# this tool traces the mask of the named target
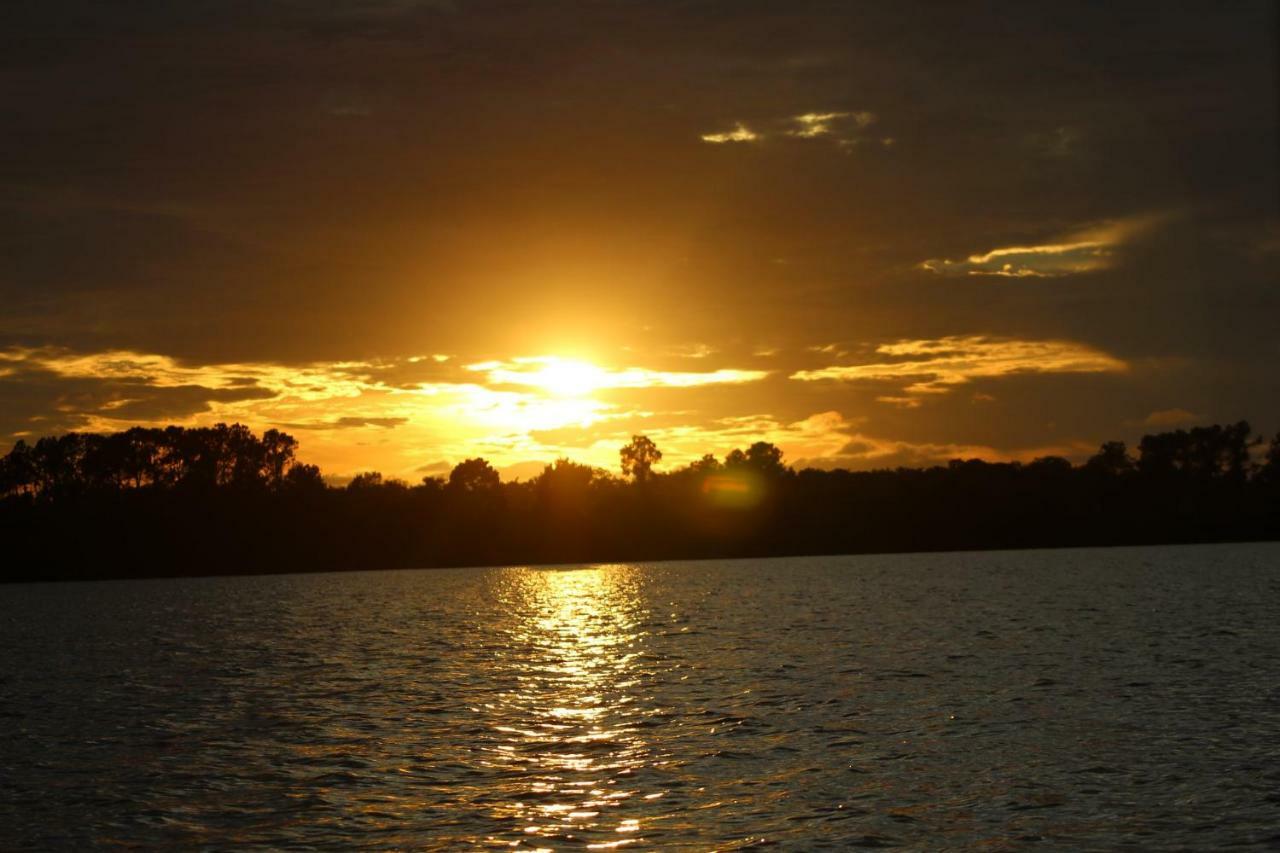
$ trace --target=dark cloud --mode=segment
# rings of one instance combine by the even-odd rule
[[[363,381],[404,389],[416,387],[424,383],[448,382],[455,383],[476,381],[481,375],[469,370],[456,358],[441,353],[430,356],[415,355],[404,358],[368,362],[346,368],[344,372]]]
[[[20,367],[0,376],[0,436],[13,437],[20,434],[44,435],[80,429],[96,423],[117,422],[123,427],[135,423],[179,421],[210,410],[214,404],[271,399],[276,392],[255,385],[243,384],[229,388],[214,388],[188,384],[160,386],[146,380],[67,376],[46,370]]]
[[[841,449],[840,454],[845,456],[864,457],[874,453],[876,448],[874,444],[865,440],[858,439],[848,443]]]
[[[297,422],[280,424],[283,428],[299,430],[336,430],[371,426],[392,429],[409,421],[405,417],[364,417],[344,416],[329,421]]]

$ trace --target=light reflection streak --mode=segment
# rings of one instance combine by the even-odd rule
[[[641,841],[641,819],[624,815],[626,802],[639,792],[647,799],[654,793],[637,791],[634,773],[651,763],[649,747],[639,733],[644,711],[641,678],[634,665],[646,632],[639,588],[641,573],[631,566],[613,565],[570,570],[524,569],[505,571],[495,580],[494,594],[509,619],[501,628],[508,648],[499,665],[511,685],[489,710],[497,744],[487,763],[512,774],[520,782],[507,801],[493,807],[494,816],[511,823],[525,837],[591,839],[590,849],[613,849]]]

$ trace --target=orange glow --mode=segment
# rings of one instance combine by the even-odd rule
[[[764,496],[764,486],[756,477],[745,471],[736,471],[731,473],[709,475],[702,483],[702,492],[708,502],[715,506],[730,509],[746,509],[758,505]]]

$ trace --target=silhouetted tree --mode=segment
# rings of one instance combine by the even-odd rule
[[[608,474],[594,467],[578,463],[566,458],[561,458],[546,467],[534,480],[533,484],[538,493],[550,498],[571,497],[575,499],[587,495],[592,485],[609,479]]]
[[[1110,441],[1102,444],[1099,451],[1085,463],[1085,469],[1103,475],[1114,477],[1126,476],[1135,470],[1134,460],[1129,456],[1125,443],[1121,441]]]
[[[783,452],[770,442],[759,441],[752,444],[746,451],[736,450],[730,452],[726,457],[724,468],[745,468],[767,477],[776,477],[784,475],[788,470],[782,463]]]
[[[1208,480],[1224,477],[1239,481],[1244,479],[1250,464],[1250,426],[1246,421],[1226,426],[1215,425],[1144,436],[1140,444],[1139,470],[1146,475],[1157,477],[1183,476],[1201,480]]]
[[[379,488],[383,485],[383,475],[376,471],[357,473],[347,485],[347,490],[354,492]]]
[[[1267,485],[1280,486],[1280,432],[1272,438],[1257,474],[1259,481]]]
[[[293,437],[274,429],[270,429],[263,433],[261,444],[261,466],[260,471],[267,487],[278,488],[283,484],[286,474],[294,460],[297,442]]]
[[[1027,464],[958,460],[926,469],[790,471],[779,448],[763,440],[728,455],[723,466],[709,455],[667,474],[652,470],[653,457],[638,436],[630,483],[586,465],[560,458],[531,481],[504,483],[484,459],[465,460],[444,480],[432,476],[413,486],[371,471],[358,475],[344,488],[327,487],[318,467],[297,462],[295,439],[274,429],[257,436],[242,425],[131,429],[111,434],[72,433],[19,442],[0,461],[0,580],[90,578],[139,574],[208,573],[689,557],[1207,541],[1280,537],[1280,434],[1254,464],[1250,453],[1259,444],[1244,422],[1143,436],[1136,465],[1121,442],[1108,442],[1081,467],[1059,457],[1044,457]]]
[[[326,487],[318,465],[298,463],[291,466],[287,471],[283,479],[283,487],[287,490],[297,493],[312,493],[323,492]]]
[[[1062,479],[1070,477],[1074,469],[1070,461],[1062,456],[1046,456],[1035,459],[1026,466],[1028,473],[1043,477]]]
[[[711,454],[705,454],[699,459],[693,462],[688,466],[688,470],[698,473],[712,473],[718,470],[722,467],[720,462]]]
[[[497,471],[483,458],[474,458],[465,460],[454,467],[449,475],[448,488],[455,491],[472,493],[497,490],[500,485],[500,477]]]
[[[652,440],[642,435],[635,435],[629,444],[620,449],[621,467],[624,476],[629,476],[634,478],[636,482],[644,482],[649,479],[653,466],[661,461],[663,454]]]
[[[0,495],[30,495],[36,491],[36,471],[32,449],[24,440],[19,439],[10,452],[0,462]]]

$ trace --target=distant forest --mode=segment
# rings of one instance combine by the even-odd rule
[[[327,485],[317,467],[296,461],[296,439],[275,429],[258,436],[241,424],[201,428],[136,428],[113,434],[74,433],[19,443],[0,462],[0,534],[4,539],[1,580],[18,581],[754,556],[1168,543],[1271,539],[1280,535],[1280,434],[1266,445],[1242,422],[1146,435],[1132,454],[1122,442],[1108,442],[1081,466],[1055,456],[1023,464],[960,460],[932,468],[865,471],[790,469],[777,446],[760,441],[721,460],[709,455],[676,471],[656,471],[662,451],[644,435],[620,449],[621,477],[562,458],[528,481],[504,483],[485,459],[466,459],[445,478],[427,477],[415,485],[365,472],[341,488]]]

